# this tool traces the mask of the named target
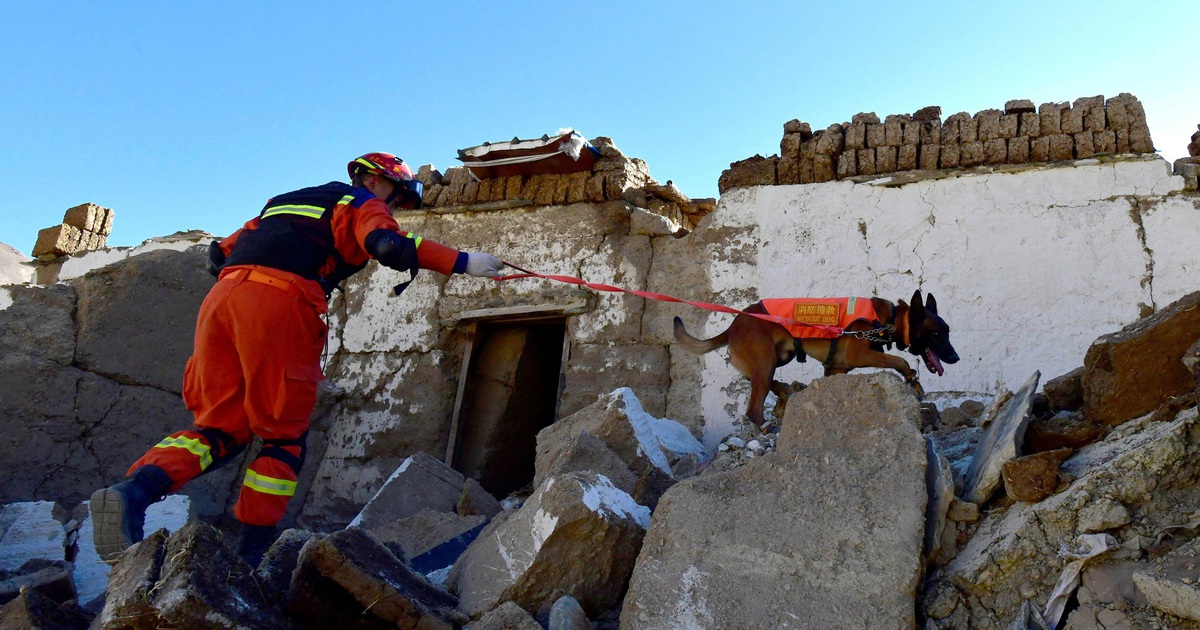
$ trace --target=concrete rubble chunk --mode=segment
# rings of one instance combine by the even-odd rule
[[[354,623],[359,616],[373,617],[393,627],[448,629],[462,625],[469,620],[455,609],[455,599],[412,571],[367,532],[357,527],[348,527],[319,540],[310,540],[303,549],[293,579],[288,608],[294,617],[307,618],[310,623]],[[311,606],[320,606],[321,602],[304,602],[305,598],[323,600],[328,610],[340,610],[343,616],[339,619],[313,615]]]
[[[15,599],[23,591],[34,590],[57,602],[64,602],[76,599],[76,595],[73,581],[71,564],[63,560],[54,561],[38,559],[28,561],[17,570],[12,572],[0,571],[0,605]]]
[[[84,231],[94,233],[107,238],[111,233],[113,211],[92,203],[86,203],[68,209],[65,213],[63,223],[77,228]]]
[[[489,518],[482,515],[460,515],[452,513],[443,513],[425,509],[415,515],[369,530],[372,535],[402,559],[411,559],[427,552],[436,547],[488,522]],[[441,566],[449,566],[452,562]]]
[[[777,181],[777,165],[780,157],[776,156],[765,158],[759,155],[730,164],[730,168],[722,172],[718,180],[718,191],[723,195],[727,190],[742,187],[765,185],[775,185]]]
[[[418,452],[406,458],[362,509],[350,524],[351,527],[359,527],[370,530],[407,517],[414,516],[426,508],[436,512],[453,512],[462,494],[465,479],[463,475],[426,453]]]
[[[1122,504],[1130,519],[1119,531],[1142,532],[1144,536],[1181,525],[1180,505],[1200,504],[1200,489],[1194,484],[1194,472],[1200,465],[1200,425],[1195,409],[1188,409],[1171,422],[1132,422],[1102,441],[1083,448],[1062,464],[1063,476],[1074,480],[1065,489],[1036,504],[1019,503],[987,514],[956,558],[931,579],[919,598],[919,607],[941,627],[1007,627],[1025,600],[1032,600],[1040,609],[1049,599],[1068,560],[1059,555],[1061,545],[1072,543],[1089,528],[1125,520],[1111,505],[1100,511],[1109,515],[1097,520],[1085,508],[1105,497]]]
[[[994,420],[988,426],[978,445],[966,476],[963,499],[978,504],[984,503],[1002,484],[1002,468],[1004,463],[1020,455],[1025,430],[1030,418],[1029,414],[1040,377],[1040,372],[1035,372],[1001,409]]]
[[[1197,566],[1200,562],[1197,557],[1200,552],[1200,538],[1196,538],[1183,545],[1169,554],[1153,562],[1144,570],[1133,573],[1132,578],[1138,589],[1145,597],[1151,606],[1169,614],[1195,621],[1200,621],[1200,582],[1197,578]]]
[[[77,253],[80,249],[80,245],[84,237],[84,232],[78,228],[64,224],[45,228],[39,231],[32,253],[34,257],[41,259],[48,257],[52,258]]]
[[[446,579],[447,586],[459,596],[459,609],[476,618],[504,601],[513,601],[526,610],[539,610],[565,594],[573,596],[591,616],[615,609],[619,605],[651,515],[649,509],[640,505],[601,476],[586,472],[574,472],[545,480],[515,514],[490,524],[452,567]]]
[[[1109,426],[1117,425],[1153,411],[1172,397],[1195,391],[1195,378],[1182,360],[1188,349],[1200,339],[1200,291],[1186,295],[1155,313],[1129,325],[1118,332],[1103,336],[1095,341],[1085,355],[1082,381],[1084,417],[1090,421]],[[1144,378],[1152,373],[1153,379]]]
[[[1004,108],[1004,112],[1007,114],[1017,114],[1032,113],[1036,111],[1035,107],[1032,101],[1027,99],[1016,99],[1007,101]]]
[[[263,559],[255,571],[255,576],[263,586],[265,592],[281,598],[287,593],[293,573],[297,565],[301,549],[311,540],[320,540],[324,534],[301,529],[291,528],[284,530],[264,555]]]
[[[484,614],[481,618],[464,626],[464,630],[543,630],[542,626],[536,621],[532,615],[513,602],[509,601]]]
[[[457,514],[466,516],[473,515],[479,515],[490,518],[502,511],[500,503],[494,496],[487,492],[477,480],[470,478],[466,478],[463,485],[461,494],[455,508]]]
[[[128,629],[130,619],[137,619],[137,628],[156,628],[167,624],[150,600],[161,573],[169,533],[164,529],[159,529],[128,549],[114,568],[110,577],[107,597],[103,608],[95,621],[95,627],[108,630]]]
[[[1107,428],[1084,420],[1081,413],[1064,411],[1045,419],[1039,418],[1032,419],[1026,428],[1023,451],[1030,454],[1063,448],[1078,449],[1102,439],[1107,432]]]
[[[953,474],[948,460],[937,452],[936,443],[931,437],[926,436],[927,465],[925,475],[929,499],[925,510],[925,534],[923,551],[928,562],[935,562],[948,551],[941,548],[941,542],[948,523],[948,512],[955,499]]]
[[[825,628],[904,628],[916,625],[912,599],[921,575],[926,499],[926,444],[919,431],[920,411],[911,390],[895,375],[879,373],[821,378],[790,398],[775,452],[728,471],[708,472],[679,483],[665,495],[656,510],[621,611],[621,627],[654,628],[735,628],[802,627]]]
[[[1053,494],[1059,484],[1059,465],[1074,452],[1072,448],[1062,448],[1014,458],[1002,465],[1002,475],[1005,492],[1012,499],[1028,503],[1036,503]]]
[[[548,630],[590,630],[592,625],[582,607],[577,600],[569,595],[565,595],[554,602],[549,615]]]
[[[534,485],[538,487],[553,474],[595,466],[598,473],[614,473],[610,482],[632,495],[637,502],[653,508],[661,494],[675,482],[671,467],[687,454],[703,457],[707,450],[685,427],[671,420],[655,418],[645,411],[632,389],[625,387],[601,396],[591,405],[547,427],[538,433]],[[632,489],[628,489],[630,472],[634,478]]]
[[[89,617],[77,608],[73,602],[59,602],[35,590],[28,590],[20,593],[17,597],[0,607],[0,629],[9,630],[83,630],[89,627]]]

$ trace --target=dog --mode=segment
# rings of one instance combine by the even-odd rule
[[[938,315],[936,299],[931,293],[923,300],[919,288],[908,305],[902,299],[896,303],[880,298],[841,298],[833,300],[764,300],[744,309],[744,313],[768,314],[780,306],[792,308],[782,317],[819,326],[796,325],[791,327],[747,314],[739,314],[725,331],[707,340],[697,339],[688,334],[681,319],[674,317],[674,339],[685,349],[698,355],[728,345],[731,364],[752,383],[747,415],[758,427],[764,424],[763,406],[768,391],[778,391],[787,387],[773,380],[775,370],[795,359],[802,362],[810,355],[824,364],[826,376],[845,373],[860,367],[890,368],[899,372],[916,391],[918,399],[925,394],[915,373],[904,358],[884,353],[892,344],[922,358],[928,370],[941,376],[944,371],[943,364],[955,364],[960,358],[951,343],[949,325]],[[845,330],[840,337],[826,327],[839,325]],[[846,313],[851,315],[840,319],[836,316]]]

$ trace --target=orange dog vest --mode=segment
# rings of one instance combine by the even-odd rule
[[[771,298],[761,300],[761,304],[768,314],[793,320],[794,324],[783,324],[795,339],[823,339],[839,337],[837,332],[826,327],[835,327],[843,329],[859,320],[875,323],[879,320],[871,299],[860,297],[844,297],[840,298]]]

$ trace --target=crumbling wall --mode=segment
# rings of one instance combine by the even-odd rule
[[[887,115],[882,122],[874,112],[856,114],[852,120],[813,132],[810,125],[795,119],[785,124],[779,155],[766,158],[757,156],[731,164],[718,180],[720,193],[740,186],[806,184],[916,170],[952,169],[1092,158],[1097,155],[1154,153],[1142,103],[1129,93],[1106,99],[1102,96],[1080,98],[1071,103],[1044,103],[1035,109],[1032,100],[1009,100],[1003,109],[986,109],[971,115],[961,111],[942,120],[940,106],[925,107],[912,114]]]

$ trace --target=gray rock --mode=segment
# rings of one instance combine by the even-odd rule
[[[464,630],[542,630],[542,626],[526,611],[513,602],[509,601],[484,614],[481,618],[464,626]]]
[[[621,626],[638,628],[825,627],[910,627],[916,623],[912,598],[922,571],[921,551],[924,528],[926,448],[919,430],[919,409],[910,389],[892,374],[823,377],[791,399],[775,453],[756,459],[733,471],[702,475],[680,482],[663,496],[648,532],[621,613]]]
[[[552,606],[549,617],[548,630],[591,630],[592,626],[586,614],[577,600],[568,594],[558,599]]]
[[[1138,589],[1153,607],[1167,613],[1195,621],[1200,621],[1200,581],[1197,569],[1200,565],[1200,561],[1197,557],[1200,552],[1200,539],[1194,539],[1164,557],[1155,561],[1145,570],[1133,573],[1132,578]]]
[[[1002,485],[1002,468],[1004,464],[1020,455],[1024,432],[1030,418],[1029,414],[1040,376],[1040,372],[1035,372],[1009,401],[1000,410],[994,421],[989,424],[977,447],[966,477],[966,487],[962,498],[973,503],[982,504]]]
[[[428,454],[419,452],[406,459],[358,514],[349,526],[371,530],[417,514],[426,509],[436,512],[454,512],[462,492],[465,479],[461,474]]]

